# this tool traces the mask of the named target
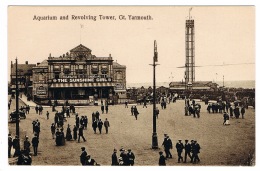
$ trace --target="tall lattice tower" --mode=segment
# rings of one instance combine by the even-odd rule
[[[195,80],[195,39],[194,24],[194,20],[190,18],[190,13],[192,9],[191,7],[189,10],[189,18],[190,19],[186,20],[185,29],[185,42],[186,56],[185,69],[186,67],[185,76],[185,80],[186,84],[189,84],[194,82]]]

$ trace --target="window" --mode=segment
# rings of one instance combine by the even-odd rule
[[[54,65],[53,70],[55,72],[60,72],[60,65]]]
[[[91,66],[91,70],[92,74],[97,74],[99,71],[98,65],[96,64],[95,64]]]
[[[70,65],[64,65],[63,72],[65,74],[70,74],[71,70],[70,69]]]
[[[107,74],[108,70],[108,65],[107,64],[103,64],[101,67],[101,73],[103,74]]]

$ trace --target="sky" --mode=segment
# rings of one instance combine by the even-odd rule
[[[10,60],[14,61],[17,56],[18,63],[25,63],[25,61],[32,63],[43,62],[50,54],[57,57],[68,52],[81,43],[92,50],[92,54],[101,57],[112,55],[113,59],[119,63],[126,66],[126,77],[127,83],[135,83],[152,82],[153,71],[151,66],[153,55],[153,50],[154,40],[157,40],[158,60],[158,65],[156,68],[156,78],[158,82],[180,81],[184,79],[184,68],[176,68],[185,65],[185,21],[189,15],[189,9],[192,7],[191,13],[191,18],[195,20],[195,65],[201,67],[195,67],[195,81],[220,81],[224,74],[225,80],[255,80],[255,7],[251,6],[171,6],[158,6],[154,7],[150,6],[140,7],[132,6],[124,7],[120,6],[114,7],[95,6],[89,7],[38,7],[34,6],[28,7],[8,6],[8,70],[10,73]],[[97,20],[72,20],[72,15],[79,16],[86,15],[97,16]],[[129,20],[127,15],[140,16],[145,16],[150,15],[153,20]],[[57,16],[58,20],[33,20],[34,16]],[[99,15],[110,16],[115,16],[116,20],[100,20]],[[59,17],[68,15],[69,20],[60,20]],[[118,15],[124,15],[127,20],[120,20]],[[238,65],[214,66],[223,64],[240,64]]]

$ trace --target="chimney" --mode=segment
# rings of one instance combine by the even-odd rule
[[[11,60],[11,68],[13,68],[13,62]]]
[[[25,64],[28,65],[28,61],[25,61]]]
[[[111,57],[111,54],[109,54],[109,57]]]
[[[40,64],[38,61],[37,66]]]

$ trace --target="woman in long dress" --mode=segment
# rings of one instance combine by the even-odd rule
[[[70,130],[70,125],[68,123],[68,126],[66,134],[66,140],[69,141],[72,139],[71,128]]]

